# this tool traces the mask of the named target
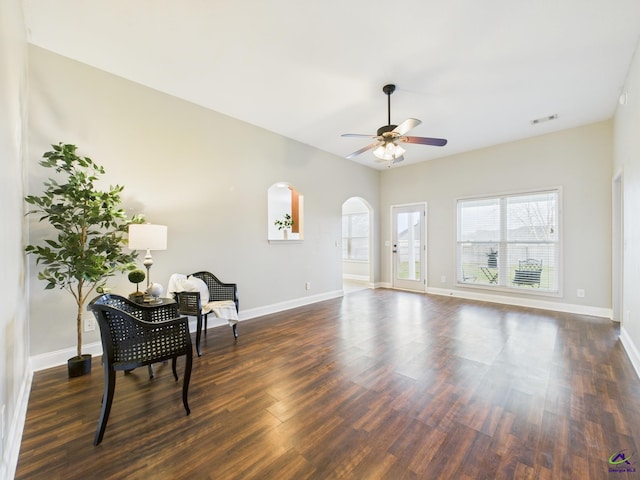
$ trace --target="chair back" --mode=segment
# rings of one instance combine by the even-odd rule
[[[177,303],[178,311],[180,315],[196,316],[200,315],[202,311],[202,307],[201,300],[199,292],[189,292],[185,291],[183,292],[175,292],[175,299]]]
[[[519,261],[519,269],[526,270],[542,270],[542,260],[528,258],[528,259]]]
[[[100,328],[104,359],[107,365],[117,370],[130,369],[140,366],[162,361],[191,352],[191,340],[187,318],[182,317],[160,322],[150,322],[138,319],[132,314],[113,306],[94,302],[88,306],[96,317]]]
[[[237,284],[235,283],[226,283],[222,282],[213,274],[207,271],[202,271],[191,274],[191,275],[204,281],[210,293],[210,301],[220,301],[229,300],[234,301],[236,307],[236,311],[239,312],[239,304]]]
[[[125,297],[114,294],[104,294],[93,299],[89,304],[88,309],[91,310],[91,305],[106,305],[111,306],[126,312],[138,319],[149,322],[153,322],[162,321],[175,318],[179,316],[177,309],[177,304],[149,305],[140,304],[132,301]],[[97,317],[95,310],[93,314]]]

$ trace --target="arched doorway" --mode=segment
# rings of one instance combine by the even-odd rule
[[[343,289],[345,293],[366,288],[371,288],[373,284],[372,239],[372,230],[373,226],[371,206],[363,199],[358,197],[353,197],[346,200],[342,206],[342,251],[343,273]]]

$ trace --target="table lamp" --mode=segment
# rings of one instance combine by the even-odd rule
[[[150,269],[153,263],[153,260],[150,252],[153,250],[167,250],[167,226],[163,225],[158,225],[147,223],[145,224],[133,224],[129,225],[128,234],[128,247],[133,250],[146,250],[146,254],[143,263],[147,271],[147,289],[151,286],[150,278]]]

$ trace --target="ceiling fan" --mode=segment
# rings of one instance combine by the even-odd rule
[[[389,166],[404,160],[405,149],[399,143],[409,143],[436,146],[443,146],[447,144],[446,139],[424,137],[408,136],[405,134],[423,122],[414,118],[410,118],[406,120],[399,125],[392,125],[390,113],[390,97],[397,87],[393,84],[388,84],[383,87],[383,92],[388,96],[388,124],[379,128],[376,135],[358,134],[343,134],[342,137],[362,137],[375,138],[376,141],[348,155],[346,158],[351,159],[358,155],[373,149],[375,149],[373,153],[380,161],[385,161],[389,162]]]

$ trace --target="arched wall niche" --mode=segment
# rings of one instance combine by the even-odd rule
[[[303,239],[304,224],[303,205],[303,195],[293,186],[287,182],[277,182],[269,187],[268,192],[268,241],[298,241]],[[288,220],[293,224],[289,227],[285,227]]]

